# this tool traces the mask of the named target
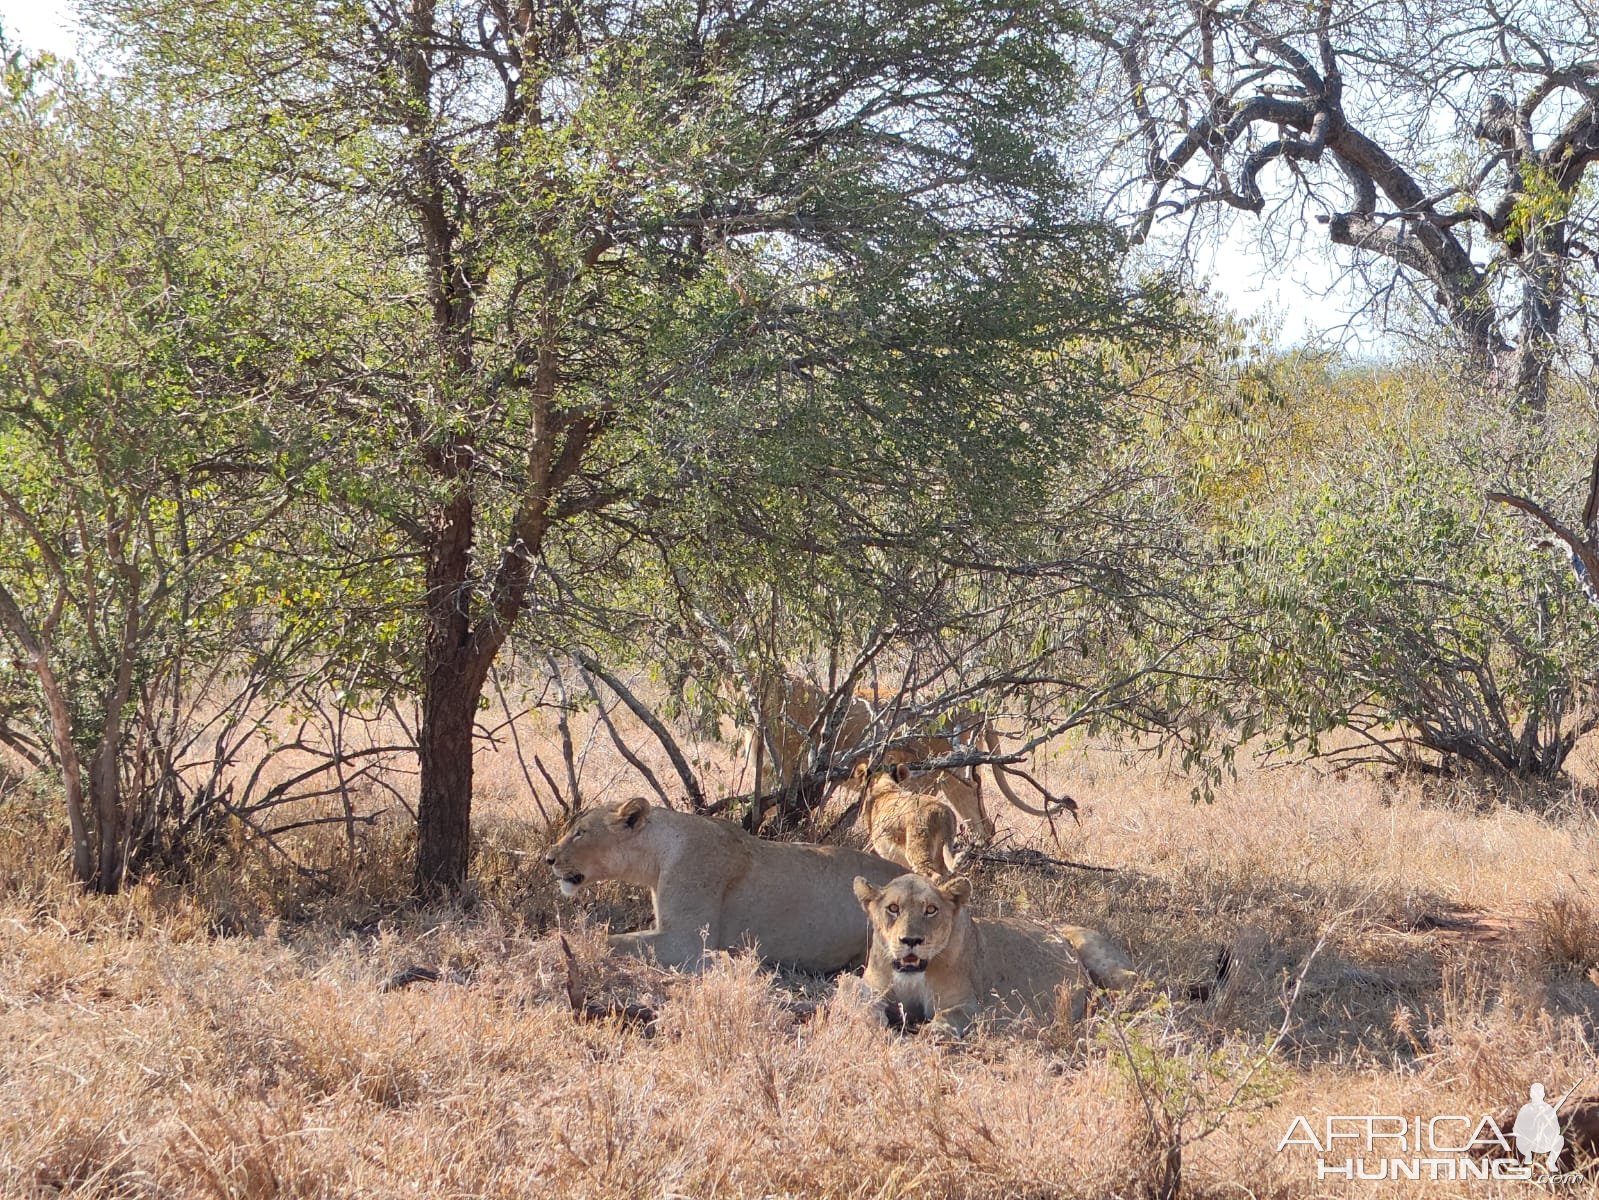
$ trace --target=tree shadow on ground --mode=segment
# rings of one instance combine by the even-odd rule
[[[1175,880],[1134,871],[1107,873],[1003,867],[979,874],[980,911],[1095,925],[1127,945],[1140,972],[1174,997],[1174,1019],[1198,1037],[1238,1034],[1263,1042],[1275,1036],[1293,1006],[1281,1052],[1297,1064],[1366,1062],[1391,1067],[1414,1061],[1430,1050],[1435,1031],[1470,1007],[1489,1010],[1510,996],[1553,1017],[1577,1017],[1587,1032],[1599,1028],[1599,991],[1592,966],[1599,949],[1599,925],[1548,909],[1490,912],[1463,907],[1438,894],[1326,888],[1259,877],[1242,880],[1206,876]],[[1204,1003],[1186,1002],[1193,985],[1213,982],[1223,950],[1228,963],[1226,976]]]

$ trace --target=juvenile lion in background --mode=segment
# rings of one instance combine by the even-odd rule
[[[879,856],[934,879],[947,879],[958,867],[954,846],[957,830],[957,814],[972,826],[985,844],[993,838],[993,826],[983,811],[980,784],[969,783],[943,770],[919,777],[908,777],[902,765],[890,771],[872,772],[864,761],[856,767],[848,782],[848,790],[859,794],[861,824],[866,831],[867,846]]]
[[[1111,988],[1128,987],[1138,979],[1125,952],[1096,930],[1064,925],[1057,930],[1010,918],[973,918],[969,911],[971,884],[961,876],[940,884],[916,874],[905,874],[880,887],[863,877],[854,881],[855,895],[873,927],[864,983],[885,1016],[897,1005],[912,1022],[928,1021],[932,1036],[963,1037],[980,1017],[990,1014],[1009,1016],[1035,1015],[1047,1021],[1061,1002],[1075,1019],[1083,1014],[1090,985]]]
[[[851,881],[858,876],[884,884],[900,872],[901,866],[849,848],[776,842],[756,838],[727,822],[650,805],[643,797],[636,797],[617,804],[597,806],[575,817],[544,859],[568,898],[588,883],[615,880],[648,888],[655,908],[654,930],[609,935],[612,950],[656,959],[662,965],[693,969],[699,966],[706,950],[736,949],[753,941],[762,960],[816,972],[839,971],[864,959],[870,936],[868,920],[850,893]]]
[[[885,763],[914,763],[951,754],[958,749],[979,751],[991,757],[1001,754],[1002,739],[991,718],[981,708],[963,704],[934,715],[916,714],[903,695],[869,687],[835,697],[828,690],[794,671],[769,672],[755,678],[754,692],[761,720],[745,731],[742,756],[747,763],[761,757],[761,772],[754,788],[788,788],[801,778],[812,753],[819,748],[812,739],[827,734],[824,759],[847,760],[869,752],[880,753]],[[974,766],[940,772],[939,786],[956,812],[971,824],[976,839],[985,845],[994,838],[994,825],[983,810],[980,767]],[[1007,778],[1011,769],[992,760],[988,765],[1002,796],[1019,811],[1046,818],[1077,809],[1069,797],[1038,807],[1018,797]],[[763,738],[770,755],[756,755],[756,746]],[[831,704],[830,720],[821,718]]]

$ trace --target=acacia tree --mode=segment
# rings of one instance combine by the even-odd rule
[[[1296,244],[1314,222],[1361,273],[1369,306],[1386,314],[1394,280],[1406,283],[1416,306],[1453,332],[1472,362],[1541,410],[1564,318],[1592,288],[1599,209],[1585,179],[1599,155],[1599,17],[1590,4],[1561,0],[1411,0],[1380,4],[1189,0],[1133,5],[1111,0],[1090,6],[1084,18],[1097,54],[1084,54],[1103,117],[1121,131],[1112,152],[1114,177],[1129,189],[1122,198],[1142,237],[1156,221],[1189,220],[1226,211],[1254,213]]]
[[[296,259],[256,211],[242,208],[223,171],[177,171],[169,141],[194,131],[122,104],[73,75],[13,54],[5,63],[0,119],[0,220],[10,240],[0,271],[0,644],[16,656],[3,682],[27,697],[23,744],[43,748],[61,774],[76,879],[101,892],[117,891],[131,859],[156,836],[150,763],[171,756],[189,667],[236,669],[242,595],[260,581],[252,545],[295,501],[295,479],[311,461],[300,451],[263,455],[254,422],[244,416],[254,399],[292,379],[305,348],[289,315],[260,301],[290,297],[316,275],[315,256]]]
[[[329,499],[383,511],[414,545],[422,612],[418,890],[453,891],[468,868],[474,715],[495,655],[531,604],[537,639],[568,637],[543,603],[601,609],[639,544],[654,543],[687,518],[732,541],[783,530],[825,553],[848,551],[857,535],[906,555],[963,521],[966,494],[986,518],[1047,488],[1061,449],[1113,389],[1092,340],[1146,321],[1115,283],[1116,242],[1079,212],[1058,146],[1070,75],[1059,49],[1071,14],[1053,3],[839,6],[808,0],[600,5],[522,0],[334,1],[269,15],[243,0],[126,0],[99,9],[101,30],[126,52],[126,87],[199,114],[209,134],[197,152],[257,171],[262,191],[297,206],[296,223],[356,249],[367,270],[347,281],[353,303],[376,318],[364,343],[316,358],[321,387],[295,414],[317,413],[347,450]],[[818,497],[866,486],[871,502],[831,505]],[[879,474],[885,466],[917,475],[912,489]]]

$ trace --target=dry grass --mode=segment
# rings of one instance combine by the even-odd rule
[[[113,899],[82,896],[65,885],[59,823],[16,794],[0,812],[0,1196],[304,1196],[1097,1196],[1142,1194],[1159,1175],[1160,1129],[1181,1118],[1187,1195],[1338,1195],[1303,1150],[1275,1151],[1293,1114],[1498,1112],[1540,1080],[1556,1095],[1599,1070],[1593,1048],[1599,920],[1591,903],[1599,859],[1599,821],[1575,800],[1520,810],[1360,772],[1327,779],[1305,768],[1250,772],[1209,807],[1190,804],[1186,784],[1153,764],[1100,748],[1064,747],[1042,768],[1084,805],[1081,829],[1001,814],[1015,843],[1119,868],[1115,873],[984,868],[977,881],[986,909],[1102,925],[1125,940],[1149,976],[1178,983],[1207,976],[1218,945],[1234,947],[1236,973],[1212,1004],[1144,998],[1032,1036],[986,1034],[955,1050],[889,1034],[816,981],[775,980],[739,959],[692,979],[607,957],[591,918],[639,921],[639,900],[608,888],[581,910],[558,898],[539,859],[544,837],[513,757],[492,753],[482,762],[476,902],[464,909],[400,909],[408,847],[402,821],[378,829],[338,880],[302,880],[257,846],[228,847],[184,886],[150,880]],[[654,1007],[653,1027],[573,1020],[557,929],[568,933],[586,994]],[[1371,1184],[1357,1195],[1526,1195],[1527,1184]],[[641,790],[605,745],[592,741],[583,781],[596,794]],[[381,983],[412,962],[440,968],[446,980],[383,993]]]

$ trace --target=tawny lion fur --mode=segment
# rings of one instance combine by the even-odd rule
[[[987,715],[977,708],[958,708],[929,720],[921,720],[907,728],[899,697],[880,694],[876,689],[860,689],[839,700],[826,720],[821,719],[830,693],[798,674],[785,671],[758,678],[754,694],[760,705],[764,739],[760,777],[754,783],[755,790],[789,787],[803,775],[817,738],[828,737],[826,760],[847,760],[877,743],[894,742],[880,757],[884,765],[919,762],[952,754],[962,746],[996,755],[1002,740]],[[980,819],[969,819],[975,837],[984,845],[994,837],[994,824],[983,810],[980,769],[966,768],[969,778],[954,771],[942,772],[939,786],[959,813],[964,802],[953,794],[957,785],[975,790]],[[1022,800],[1010,785],[1005,768],[997,764],[990,767],[1000,792],[1011,805],[1034,816],[1051,816],[1051,812]],[[758,729],[745,730],[743,754],[746,762],[754,761]]]
[[[753,944],[763,960],[816,972],[837,971],[863,960],[871,933],[865,916],[850,890],[857,875],[884,884],[903,868],[855,849],[760,840],[727,822],[653,806],[641,797],[597,807],[576,816],[545,858],[567,897],[588,884],[612,879],[650,890],[656,926],[647,931],[610,935],[613,950],[655,959],[663,965],[697,970],[706,950],[733,949]]]
[[[1138,979],[1124,951],[1099,932],[1074,925],[1051,929],[1031,922],[1005,918],[974,918],[970,913],[971,883],[959,877],[940,883],[908,873],[880,886],[863,877],[854,880],[854,893],[873,926],[864,984],[885,1017],[897,1008],[912,1022],[927,1022],[931,1036],[962,1038],[981,1018],[1031,1016],[1047,1020],[1061,1007],[1075,1018],[1083,1015],[1090,986],[1127,988]]]
[[[954,850],[958,817],[967,822],[984,843],[992,839],[993,828],[983,810],[980,787],[945,771],[906,777],[902,767],[875,773],[863,762],[852,774],[846,793],[860,799],[859,825],[866,831],[867,846],[881,857],[933,879],[947,879],[959,866]]]

